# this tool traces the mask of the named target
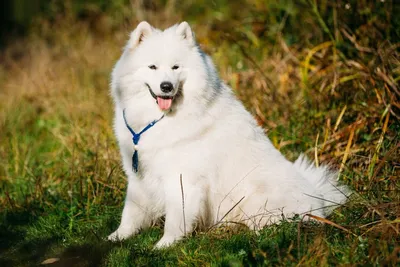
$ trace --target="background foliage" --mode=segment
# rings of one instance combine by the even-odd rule
[[[400,66],[399,62],[400,32],[400,5],[394,1],[330,1],[326,0],[274,1],[251,0],[245,1],[181,1],[177,0],[131,1],[124,0],[112,1],[3,1],[2,46],[0,59],[0,266],[29,266],[55,261],[52,265],[65,266],[214,265],[399,265],[400,201],[399,197],[400,147]],[[276,147],[293,161],[303,150],[318,164],[329,163],[340,171],[340,178],[355,191],[348,203],[320,225],[305,223],[299,218],[266,228],[257,235],[244,229],[219,228],[197,233],[171,248],[161,251],[152,250],[154,243],[162,236],[162,223],[122,243],[112,244],[102,240],[117,227],[124,197],[125,182],[112,129],[112,104],[108,93],[109,75],[131,30],[144,18],[157,27],[164,28],[186,19],[193,27],[201,47],[213,57],[221,75],[256,118]]]

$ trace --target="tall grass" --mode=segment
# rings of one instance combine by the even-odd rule
[[[106,265],[110,266],[153,265],[265,264],[270,265],[395,265],[399,263],[399,248],[400,107],[399,20],[396,16],[400,7],[393,1],[295,1],[281,1],[269,2],[249,0],[247,4],[219,0],[208,3],[169,1],[152,1],[145,5],[140,2],[119,1],[101,6],[71,2],[54,2],[32,26],[28,37],[11,42],[1,53],[0,83],[0,266],[31,266],[51,258],[59,265]],[[152,247],[161,234],[160,224],[121,244],[109,244],[102,239],[117,226],[124,198],[125,182],[112,129],[112,105],[108,92],[109,74],[131,30],[142,18],[162,29],[183,19],[191,22],[201,47],[212,55],[223,79],[231,85],[237,95],[262,125],[275,146],[293,160],[304,150],[317,164],[329,163],[340,171],[341,179],[355,191],[351,199],[321,226],[304,223],[301,219],[266,228],[257,235],[244,229],[218,228],[206,233],[198,233],[166,251],[153,251]]]

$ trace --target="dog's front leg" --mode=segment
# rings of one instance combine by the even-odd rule
[[[108,240],[114,241],[121,240],[125,239],[137,233],[139,230],[150,226],[151,220],[152,219],[149,213],[147,208],[150,204],[149,199],[145,194],[143,190],[140,190],[140,186],[136,183],[130,182],[128,186],[127,194],[123,211],[120,225],[117,230],[108,236]]]
[[[187,234],[192,233],[195,222],[201,215],[201,211],[204,204],[205,195],[202,189],[198,187],[185,186],[183,192],[184,197],[182,200],[182,189],[179,182],[166,188],[166,202],[165,208],[166,216],[165,218],[164,235],[154,247],[158,248],[166,247],[181,239]]]

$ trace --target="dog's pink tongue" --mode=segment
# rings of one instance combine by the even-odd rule
[[[170,108],[172,104],[172,99],[164,99],[160,97],[157,97],[157,102],[161,110],[166,110],[170,109]]]

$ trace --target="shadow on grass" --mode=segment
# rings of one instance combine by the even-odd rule
[[[74,246],[69,247],[65,249],[61,255],[58,255],[59,261],[52,264],[46,266],[58,266],[62,267],[73,266],[100,266],[103,261],[104,263],[104,258],[108,255],[109,251],[116,245],[111,243],[105,242],[100,242],[96,244],[86,244]]]
[[[33,224],[38,220],[36,215],[38,211],[43,212],[35,206],[33,210],[3,211],[0,215],[1,219],[0,224],[0,266],[8,266],[25,265],[30,262],[34,262],[38,260],[41,254],[43,254],[51,244],[56,241],[52,239],[32,240],[32,242],[25,242],[26,230],[27,226]]]
[[[86,223],[84,228],[66,237],[68,226],[68,216],[64,213],[60,213],[56,217],[52,211],[46,211],[39,205],[31,205],[20,210],[6,210],[0,212],[0,266],[35,266],[49,258],[58,258],[56,262],[42,266],[99,266],[104,260],[110,250],[118,244],[114,244],[104,241],[92,230],[87,229],[90,225]],[[111,224],[110,220],[104,220],[102,224],[101,228],[107,228],[106,232]],[[72,240],[76,240],[76,242],[65,243],[65,238]],[[82,238],[82,232],[88,233],[83,240]]]

